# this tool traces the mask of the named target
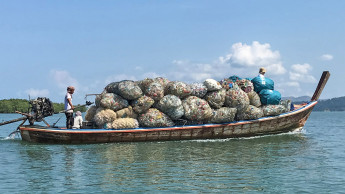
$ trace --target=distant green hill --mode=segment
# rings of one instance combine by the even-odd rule
[[[324,100],[320,100],[316,106],[315,105],[314,111],[345,111],[345,95],[344,97],[340,97]]]
[[[17,111],[27,113],[30,106],[29,103],[29,101],[24,99],[2,99],[4,100],[0,100],[0,113],[15,113],[15,111]],[[64,104],[62,103],[53,103],[54,111],[57,112],[64,110]],[[75,109],[76,110],[80,110],[78,111],[84,112],[86,111],[86,107],[80,107]],[[80,104],[76,105],[74,106],[80,106],[78,105]]]
[[[288,99],[292,101],[293,102],[306,102],[310,101],[311,97],[309,96],[302,96],[298,97],[282,97],[282,100]]]

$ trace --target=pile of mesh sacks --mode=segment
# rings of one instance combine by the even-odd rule
[[[148,78],[139,81],[125,80],[118,82],[113,82],[107,85],[102,93],[96,96],[95,101],[95,105],[90,107],[87,111],[85,118],[88,121],[92,121],[97,128],[116,129],[123,129],[145,127],[164,127],[213,123],[224,123],[242,120],[248,120],[255,119],[266,116],[274,116],[289,111],[291,102],[287,101],[281,101],[272,103],[267,101],[262,91],[273,90],[273,85],[260,85],[260,92],[250,79],[242,79],[236,76],[231,77],[218,81],[211,79],[207,79],[201,83],[195,83],[189,84],[179,81],[169,81],[168,79],[160,77],[154,78]]]

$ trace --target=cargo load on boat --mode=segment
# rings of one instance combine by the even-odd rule
[[[240,120],[248,120],[257,119],[264,116],[268,116],[280,114],[290,110],[288,104],[280,105],[280,93],[270,89],[274,89],[274,82],[268,79],[266,81],[266,85],[262,86],[256,79],[242,79],[237,76],[232,76],[219,81],[212,79],[207,79],[203,82],[193,83],[189,84],[181,81],[171,81],[166,78],[159,77],[155,78],[147,78],[138,81],[126,80],[110,83],[106,85],[102,93],[96,96],[96,104],[88,109],[85,120],[94,122],[94,127],[98,128],[117,129],[122,126],[126,128],[149,127],[169,127],[177,125],[194,124],[221,123],[232,122]],[[276,106],[269,106],[272,104]]]

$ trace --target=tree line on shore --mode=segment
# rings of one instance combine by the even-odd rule
[[[345,95],[344,97],[340,97],[329,99],[324,100],[320,100],[316,106],[315,105],[314,111],[345,111]]]
[[[15,111],[24,112],[22,113],[27,113],[30,107],[29,101],[24,99],[2,99],[4,100],[0,100],[0,113],[15,113]],[[53,103],[54,110],[56,113],[64,110],[64,104],[62,103]],[[87,107],[83,106],[75,109],[75,111],[79,111],[84,112],[86,111]],[[74,106],[80,106],[78,105],[80,104],[76,105]]]

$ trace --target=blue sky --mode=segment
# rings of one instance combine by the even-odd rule
[[[62,102],[68,85],[76,86],[74,103],[84,104],[86,94],[100,93],[108,83],[125,79],[136,80],[161,76],[173,80],[184,81],[188,83],[201,82],[208,78],[219,80],[234,75],[241,77],[256,77],[260,66],[267,67],[266,76],[275,80],[275,89],[281,92],[283,96],[293,96],[312,95],[323,70],[331,71],[331,77],[321,97],[326,98],[345,96],[345,90],[342,89],[345,82],[345,11],[345,1],[296,1],[217,0],[213,1],[194,0],[150,1],[137,0],[125,1],[118,0],[82,1],[65,0],[53,1],[10,1],[0,0],[0,64],[1,70],[0,99],[19,98],[25,99],[45,96],[56,102]]]

